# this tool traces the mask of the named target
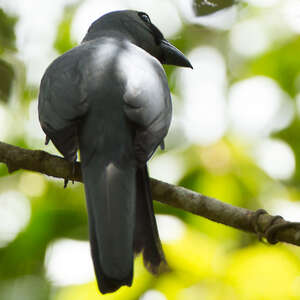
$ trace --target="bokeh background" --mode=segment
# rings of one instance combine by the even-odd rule
[[[44,146],[44,135],[38,123],[37,100],[39,83],[45,69],[54,58],[79,43],[91,22],[108,11],[120,9],[135,9],[147,12],[166,37],[187,55],[195,70],[166,67],[174,105],[174,119],[166,142],[167,151],[157,153],[149,164],[152,177],[183,186],[229,203],[251,209],[264,208],[273,214],[280,214],[289,220],[300,221],[300,0],[247,0],[243,1],[225,0],[54,0],[50,1],[18,0],[0,0],[0,141],[31,149],[41,149],[57,154],[53,146]],[[133,288],[125,287],[115,294],[102,297],[97,291],[89,250],[87,223],[83,188],[81,184],[70,185],[63,190],[63,181],[21,170],[9,176],[5,165],[0,163],[0,300],[95,300],[103,297],[107,299],[176,300],[202,299],[207,300],[270,300],[300,299],[300,249],[294,246],[280,244],[271,246],[258,242],[255,236],[232,229],[165,205],[155,203],[160,233],[167,259],[172,271],[156,278],[145,271],[140,258],[136,260]]]

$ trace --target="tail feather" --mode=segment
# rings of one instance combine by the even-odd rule
[[[82,164],[83,178],[85,186],[87,205],[89,218],[90,238],[92,256],[99,289],[103,294],[115,291],[124,285],[131,286],[133,274],[133,251],[132,247],[133,243],[135,203],[135,168],[131,165],[118,167],[112,163],[104,163],[95,155],[87,165]]]
[[[132,285],[133,272],[133,268],[128,274],[127,277],[125,277],[121,279],[116,279],[111,277],[104,272],[102,266],[101,266],[99,249],[96,234],[93,229],[95,225],[91,225],[93,226],[90,226],[90,236],[91,250],[97,281],[98,287],[102,294],[111,293],[119,289],[120,287],[125,285],[130,286]]]
[[[121,164],[116,162],[112,157],[108,158],[101,155],[96,151],[90,154],[81,146],[83,180],[85,187],[89,224],[91,250],[99,291],[104,294],[116,291],[123,285],[131,286],[133,275],[133,254],[142,252],[145,266],[151,273],[156,274],[167,269],[167,265],[162,248],[155,219],[149,178],[147,166],[137,168],[131,159],[124,159]]]
[[[91,252],[95,271],[99,290],[104,294],[113,292],[117,290],[122,286],[124,285],[131,286],[132,282],[133,273],[129,271],[127,278],[123,278],[122,280],[111,278],[107,275],[106,275],[101,266],[99,249],[96,234],[94,230],[95,225],[94,224],[94,220],[89,222],[93,222],[90,226],[90,236]]]
[[[147,166],[142,167],[138,167],[136,175],[136,214],[134,242],[134,252],[137,254],[142,252],[143,254],[144,265],[151,273],[156,274],[168,269],[167,264],[159,237],[157,226],[154,213],[149,175],[148,174]]]

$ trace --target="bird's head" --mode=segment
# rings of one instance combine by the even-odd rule
[[[99,37],[108,36],[116,36],[122,39],[127,39],[136,45],[140,47],[158,59],[162,64],[166,64],[192,68],[192,66],[188,59],[178,49],[165,39],[163,35],[160,31],[151,21],[149,17],[146,13],[132,10],[124,10],[120,11],[114,11],[102,16],[91,25],[83,41],[83,42],[95,39]]]

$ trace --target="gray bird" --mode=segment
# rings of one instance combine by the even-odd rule
[[[38,107],[40,124],[46,135],[46,144],[50,139],[68,161],[76,162],[79,147],[87,205],[91,251],[99,289],[103,293],[113,292],[124,285],[132,286],[134,254],[143,253],[144,264],[149,271],[156,274],[162,270],[166,264],[155,220],[148,172],[146,164],[158,146],[164,147],[164,140],[170,125],[172,112],[171,97],[165,72],[161,64],[169,64],[186,67],[192,67],[186,57],[165,39],[146,13],[129,10],[110,12],[96,20],[90,27],[81,44],[54,60],[47,69],[41,81]]]

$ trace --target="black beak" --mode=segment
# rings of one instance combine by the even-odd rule
[[[184,54],[165,39],[162,39],[159,46],[162,51],[162,56],[161,60],[160,60],[162,64],[174,65],[177,66],[193,68],[191,64],[188,59],[184,56]]]

